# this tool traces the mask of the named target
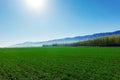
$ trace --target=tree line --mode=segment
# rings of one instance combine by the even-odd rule
[[[61,44],[57,44],[57,43],[50,45],[42,45],[45,46],[120,46],[120,35],[112,35],[114,36],[109,36],[98,38],[93,39],[84,41],[74,42],[76,43],[72,43],[66,44],[68,43]]]
[[[108,36],[94,39],[90,40],[82,41],[75,43],[70,44],[70,45],[77,46],[120,46],[120,35],[114,35],[112,36]]]

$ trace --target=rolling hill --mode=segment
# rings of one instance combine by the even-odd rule
[[[10,46],[13,47],[36,47],[46,45],[59,44],[73,43],[80,41],[88,40],[92,39],[97,38],[108,36],[116,35],[120,34],[120,30],[112,32],[98,33],[90,35],[80,36],[73,37],[71,38],[67,37],[69,38],[58,39],[46,41],[40,42],[26,42],[14,45]]]

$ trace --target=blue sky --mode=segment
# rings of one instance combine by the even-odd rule
[[[89,34],[103,32],[111,31],[120,30],[120,0],[47,0],[49,1],[46,5],[47,7],[44,12],[38,10],[36,11],[29,8],[28,7],[24,2],[24,0],[0,0],[0,46],[6,46],[18,43],[20,43],[28,41],[36,42],[37,41],[44,41],[58,38],[71,37],[76,36]]]

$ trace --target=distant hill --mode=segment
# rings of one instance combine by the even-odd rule
[[[120,30],[112,32],[98,33],[90,35],[80,36],[73,37],[71,38],[67,37],[69,38],[58,39],[46,41],[40,42],[26,42],[18,44],[11,46],[12,47],[36,47],[46,45],[59,44],[73,43],[76,42],[81,41],[88,40],[96,38],[100,38],[101,37],[115,35],[120,34]]]
[[[112,36],[108,36],[94,39],[84,41],[78,42],[71,44],[73,46],[120,46],[120,35],[114,35]]]

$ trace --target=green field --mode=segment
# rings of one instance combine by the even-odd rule
[[[113,47],[108,48],[106,47],[42,47],[40,48],[1,48],[0,51],[0,80],[120,80],[120,48],[118,47],[113,48]]]

